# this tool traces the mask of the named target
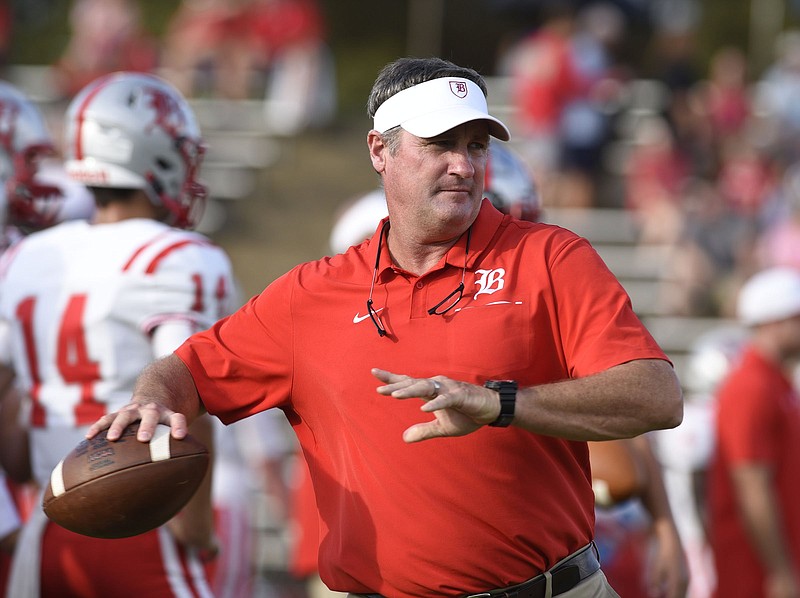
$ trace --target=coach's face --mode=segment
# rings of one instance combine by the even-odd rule
[[[421,138],[401,129],[399,143],[392,151],[383,144],[379,133],[372,131],[368,139],[373,166],[382,176],[389,211],[393,226],[402,224],[403,228],[416,231],[419,240],[435,243],[457,238],[471,225],[479,211],[483,192],[489,144],[487,121],[477,120],[465,123],[432,138]]]

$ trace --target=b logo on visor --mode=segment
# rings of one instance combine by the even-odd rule
[[[468,91],[466,83],[462,81],[450,81],[449,83],[451,91],[457,97],[462,99],[466,97]]]

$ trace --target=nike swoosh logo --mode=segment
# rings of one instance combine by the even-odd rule
[[[357,312],[353,319],[353,323],[356,324],[369,318],[370,314],[369,313],[366,315],[362,316],[357,313],[359,312]],[[383,310],[385,308],[380,308],[375,310],[374,309],[375,313],[377,313]]]

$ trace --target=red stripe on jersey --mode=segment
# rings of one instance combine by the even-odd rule
[[[161,261],[174,251],[188,245],[199,245],[208,246],[212,245],[210,242],[197,239],[187,239],[175,243],[162,250],[149,264],[145,271],[146,274],[152,274],[157,268]]]
[[[171,231],[164,231],[158,235],[148,242],[136,249],[126,264],[123,266],[122,271],[124,272],[130,269],[133,263],[140,254],[145,250]]]
[[[97,85],[83,100],[78,109],[76,117],[76,123],[77,129],[74,141],[74,159],[79,160],[83,158],[82,149],[82,141],[83,125],[86,111],[89,105],[94,98],[105,86],[106,82],[104,81]]]

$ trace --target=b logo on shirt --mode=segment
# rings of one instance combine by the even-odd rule
[[[502,267],[497,269],[489,270],[477,270],[476,273],[480,276],[474,283],[480,287],[473,297],[473,300],[482,294],[492,294],[504,288],[505,280],[504,282],[505,271]]]

